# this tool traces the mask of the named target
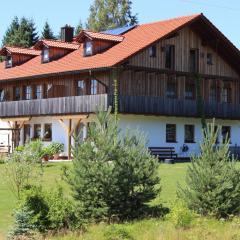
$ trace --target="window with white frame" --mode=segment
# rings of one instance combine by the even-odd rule
[[[5,62],[6,66],[6,68],[8,68],[12,67],[12,56],[11,55],[7,55],[6,58]]]
[[[49,62],[49,48],[45,47],[44,47],[42,51],[42,62],[45,63]]]
[[[98,84],[97,80],[93,79],[92,81],[91,79],[91,95],[96,95],[97,94],[97,90]]]
[[[25,86],[25,100],[29,100],[32,99],[32,87],[30,86]]]
[[[84,55],[87,56],[91,56],[93,53],[93,45],[91,41],[86,41],[85,44],[84,51]]]

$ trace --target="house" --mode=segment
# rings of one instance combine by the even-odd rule
[[[193,153],[199,153],[199,144],[202,138],[202,120],[210,121],[213,117],[222,127],[222,132],[219,136],[219,140],[229,135],[232,146],[240,146],[240,51],[202,14],[197,14],[146,24],[120,28],[98,33],[84,30],[77,36],[73,37],[73,28],[66,26],[61,29],[61,40],[54,40],[42,39],[32,48],[26,49],[6,46],[1,49],[0,54],[6,58],[0,65],[0,116],[2,123],[11,133],[13,147],[32,139],[40,138],[47,144],[53,141],[62,142],[65,147],[65,154],[69,155],[74,133],[83,128],[83,137],[87,136],[88,123],[94,120],[96,110],[100,105],[104,110],[113,105],[114,90],[117,90],[120,127],[134,129],[138,128],[146,133],[149,147],[174,147],[176,152],[180,156],[188,156]]]

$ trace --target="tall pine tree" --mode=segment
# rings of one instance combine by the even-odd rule
[[[2,45],[5,46],[3,45],[8,45],[12,46],[16,44],[15,38],[13,37],[17,34],[19,27],[19,20],[17,16],[15,16],[12,21],[6,32],[4,37],[3,38]]]
[[[95,0],[93,4],[90,8],[90,15],[87,22],[87,28],[94,31],[101,31],[113,28],[120,27],[127,25],[133,25],[137,23],[137,14],[133,15],[132,12],[132,2],[129,0]]]
[[[42,33],[41,38],[44,39],[55,39],[55,37],[51,28],[48,22],[46,20]]]
[[[82,29],[83,31],[83,25],[81,19],[75,29],[75,35],[78,35],[81,31]]]
[[[28,19],[24,17],[21,18],[20,23],[17,17],[15,17],[6,32],[4,38],[3,36],[3,40],[2,44],[5,45],[21,47],[30,47],[34,45],[37,42],[38,38],[34,21],[32,19]]]

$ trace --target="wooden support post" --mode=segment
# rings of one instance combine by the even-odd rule
[[[72,137],[70,133],[71,133],[72,123],[72,119],[69,119],[68,132],[68,159],[71,159],[71,145],[72,143],[71,144]]]

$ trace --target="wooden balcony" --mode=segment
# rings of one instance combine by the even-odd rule
[[[43,116],[76,114],[87,113],[93,113],[97,111],[100,106],[106,111],[109,105],[113,106],[113,96],[105,94],[100,94],[98,95],[91,95],[81,96],[65,97],[42,99],[17,101],[1,102],[0,105],[0,118]],[[119,113],[126,113],[150,115],[175,116],[180,117],[201,117],[198,101],[191,100],[169,99],[170,98],[148,96],[119,96]],[[227,103],[203,103],[203,110],[206,118],[236,119],[240,119],[240,104],[236,105]]]
[[[108,102],[107,94],[99,94],[101,95],[96,95],[76,96],[68,97],[52,98],[44,99],[26,100],[18,101],[0,102],[0,118],[17,117],[30,116],[53,115],[63,115],[72,114],[87,113],[91,113],[96,112],[100,105],[104,110],[107,110]]]
[[[235,105],[228,103],[209,103],[203,102],[201,108],[196,100],[187,100],[173,99],[161,97],[147,96],[119,96],[119,112],[124,113],[130,113],[152,115],[157,115],[187,117],[200,117],[201,109],[203,109],[206,118],[236,119],[240,119],[240,104]]]

